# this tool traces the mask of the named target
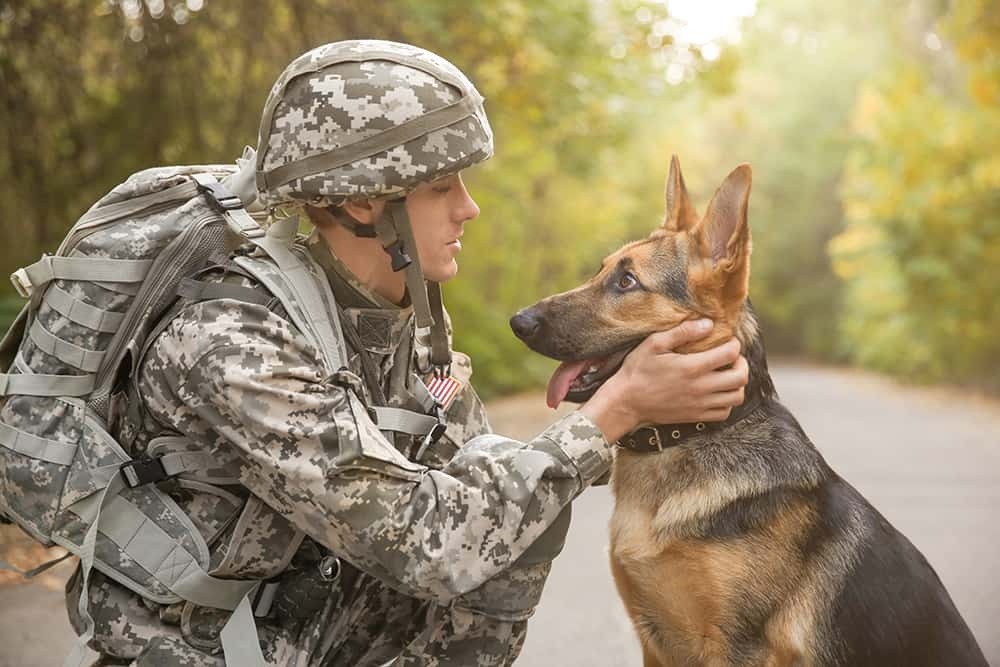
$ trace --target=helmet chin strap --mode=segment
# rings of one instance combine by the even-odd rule
[[[387,201],[382,214],[375,220],[374,225],[362,225],[349,221],[340,221],[357,236],[368,238],[377,237],[391,260],[392,271],[403,271],[407,288],[414,310],[416,326],[422,328],[430,328],[430,359],[435,375],[441,377],[449,375],[452,358],[448,340],[440,284],[425,280],[421,269],[415,240],[403,197]]]

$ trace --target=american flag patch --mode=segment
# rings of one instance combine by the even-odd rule
[[[429,392],[442,407],[446,409],[462,387],[462,383],[450,376],[439,377],[434,376],[426,385]]]

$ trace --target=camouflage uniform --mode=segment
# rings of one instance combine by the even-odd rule
[[[274,665],[380,665],[399,655],[398,665],[508,665],[520,651],[526,626],[568,522],[567,504],[609,467],[610,447],[598,429],[579,412],[569,415],[526,444],[492,434],[481,403],[468,381],[471,371],[467,359],[457,354],[454,374],[464,385],[446,411],[447,433],[417,460],[404,458],[417,450],[412,437],[400,436],[390,443],[360,407],[370,396],[322,377],[316,349],[282,314],[261,306],[224,299],[185,304],[152,346],[140,374],[139,389],[147,410],[138,444],[167,429],[218,455],[219,467],[213,478],[238,477],[232,496],[253,506],[237,523],[250,523],[239,558],[227,558],[215,548],[230,542],[221,503],[194,488],[175,488],[173,498],[191,513],[213,548],[213,563],[232,576],[256,576],[278,569],[298,528],[307,534],[281,581],[273,613],[257,621],[267,660]],[[97,573],[89,593],[97,630],[93,645],[105,654],[136,660],[136,665],[223,665],[221,657],[211,655],[227,613],[186,603],[166,607],[148,602]],[[411,405],[412,396],[413,370],[411,309],[390,306],[355,282],[319,242],[312,247],[322,255],[346,316],[359,325],[367,353],[376,359],[390,404]],[[329,552],[344,559],[343,570],[358,568],[349,590],[314,576],[318,563]],[[326,585],[319,603],[298,605],[293,597]],[[249,279],[218,272],[208,278],[253,284]],[[360,355],[354,352],[350,368],[360,376]],[[70,583],[71,613],[80,591]]]
[[[425,347],[417,340],[413,308],[390,304],[356,280],[316,234],[308,240],[310,252],[327,275],[345,322],[357,332],[361,349],[351,349],[348,367],[328,377],[318,350],[274,299],[264,305],[229,298],[179,302],[143,355],[125,426],[135,456],[161,446],[212,452],[213,468],[161,483],[210,545],[213,576],[277,581],[276,599],[257,625],[265,659],[272,665],[509,665],[517,657],[553,557],[562,549],[572,499],[609,469],[612,449],[598,428],[579,412],[564,417],[527,444],[492,434],[481,402],[470,384],[469,359],[455,352],[452,373],[462,388],[442,413],[447,432],[429,447],[412,436],[380,431],[367,410],[380,392],[390,406],[423,412],[418,392],[427,376]],[[417,48],[385,42],[345,42],[318,48],[294,62],[276,85],[265,111],[257,165],[260,199],[271,206],[296,200],[325,205],[351,195],[399,194],[420,181],[453,172],[489,156],[493,143],[478,94],[455,67]],[[96,630],[92,644],[107,660],[138,665],[223,665],[217,636],[229,613],[189,602],[154,604],[95,571],[88,593]],[[376,134],[463,99],[472,100],[470,115],[323,173],[289,178],[279,168]],[[335,73],[308,68],[333,54],[401,57],[417,69],[381,60],[340,63]],[[228,261],[200,278],[267,291]],[[82,592],[78,576],[67,587],[71,621],[80,630],[75,604]],[[375,368],[380,391],[363,382],[365,359]]]

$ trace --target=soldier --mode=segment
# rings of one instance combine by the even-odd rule
[[[276,83],[265,107],[256,158],[257,197],[274,213],[296,209],[315,225],[307,247],[329,281],[350,351],[348,368],[327,377],[314,343],[259,282],[228,261],[206,271],[200,279],[235,287],[232,298],[182,299],[143,356],[129,416],[138,451],[155,436],[175,435],[212,454],[219,465],[204,476],[216,486],[178,479],[162,483],[207,539],[216,576],[267,579],[267,601],[254,600],[263,659],[270,665],[510,665],[518,655],[552,560],[563,546],[571,500],[608,471],[614,441],[643,422],[668,423],[724,419],[741,400],[747,372],[735,340],[701,354],[675,355],[671,349],[707,334],[711,323],[692,323],[649,337],[588,402],[526,443],[492,434],[482,405],[470,384],[469,359],[453,351],[437,285],[455,276],[464,226],[480,214],[459,171],[491,156],[492,136],[478,92],[458,69],[434,54],[409,45],[379,41],[346,41],[319,47],[295,60]],[[218,637],[229,613],[189,603],[155,604],[95,571],[85,592],[78,575],[66,587],[71,619],[80,632],[78,600],[87,595],[101,664],[222,666]],[[384,425],[378,411],[389,406],[430,414],[444,426],[426,435],[406,423]],[[241,288],[262,298],[239,298]]]

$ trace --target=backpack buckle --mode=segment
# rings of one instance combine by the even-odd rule
[[[207,195],[210,202],[215,205],[222,212],[243,208],[243,204],[239,197],[222,184],[216,181],[208,181],[207,179],[198,181],[200,191]]]
[[[34,288],[27,273],[24,268],[20,268],[11,274],[10,279],[16,291],[21,297],[26,299],[30,298]]]
[[[131,489],[143,485],[162,481],[170,477],[165,468],[159,456],[155,457],[146,457],[134,459],[123,464],[119,468],[126,483]]]

